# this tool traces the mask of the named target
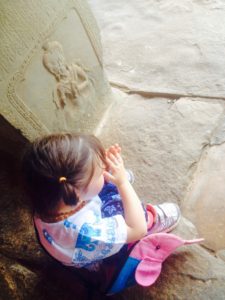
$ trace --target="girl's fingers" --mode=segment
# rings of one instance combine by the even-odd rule
[[[117,164],[123,162],[123,160],[120,154],[121,153],[117,153],[114,155],[114,159]]]
[[[116,154],[121,153],[121,147],[117,144],[111,146],[107,149],[106,150],[106,156],[107,156],[111,153],[115,155],[118,155]]]
[[[116,166],[112,160],[108,157],[106,157],[106,162],[109,168],[110,169],[114,170]]]
[[[117,158],[114,154],[110,153],[109,158],[113,163],[115,166],[118,164],[118,159]]]
[[[110,160],[117,166],[123,162],[122,157],[121,158],[120,154],[116,153],[118,154],[114,155],[111,153],[109,156]]]
[[[106,156],[109,157],[111,153],[112,154],[115,154],[114,148],[111,146],[111,147],[107,149]]]
[[[120,148],[119,144],[116,144],[114,145],[117,151],[117,153],[121,153],[121,146]]]
[[[108,168],[112,170],[113,171],[114,171],[119,167],[121,166],[119,165],[123,165],[123,161],[120,155],[118,157],[114,156],[111,152],[107,158],[106,156],[106,162],[108,166]]]
[[[111,146],[110,149],[110,153],[114,154],[115,156],[117,153],[117,151],[115,146]]]

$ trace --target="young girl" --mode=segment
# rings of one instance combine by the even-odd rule
[[[121,154],[121,148],[116,144],[105,151],[99,140],[95,136],[71,133],[63,133],[59,134],[53,134],[40,138],[33,142],[27,150],[24,157],[24,168],[27,181],[30,188],[32,202],[34,209],[34,222],[40,242],[50,255],[65,265],[77,268],[85,268],[92,271],[98,272],[102,266],[109,266],[110,258],[115,257],[119,267],[121,255],[125,260],[127,253],[127,245],[138,241],[148,233],[167,232],[176,226],[179,220],[180,212],[176,204],[166,203],[156,206],[142,204],[129,181],[131,174],[126,171]],[[112,280],[114,271],[109,272]]]

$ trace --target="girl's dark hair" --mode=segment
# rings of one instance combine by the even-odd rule
[[[72,133],[62,133],[58,134],[52,134],[36,139],[33,143],[29,145],[25,151],[23,159],[23,168],[26,180],[32,199],[33,207],[36,213],[43,216],[55,208],[61,199],[68,205],[74,205],[79,201],[74,188],[81,189],[86,188],[90,182],[94,173],[96,164],[98,164],[102,167],[105,163],[105,152],[103,147],[99,140],[94,135],[87,135]],[[60,177],[65,177],[66,181],[59,182]]]

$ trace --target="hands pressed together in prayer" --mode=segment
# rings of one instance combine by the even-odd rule
[[[126,172],[121,154],[121,147],[117,144],[110,146],[106,151],[106,153],[107,171],[104,171],[104,176],[107,182],[108,181],[109,181],[113,183],[118,187],[119,187],[124,183],[128,181]]]
[[[106,151],[106,159],[107,167],[103,174],[106,181],[111,182],[116,185],[122,201],[124,210],[124,216],[127,227],[127,242],[129,243],[138,240],[144,236],[147,232],[147,224],[145,218],[144,212],[140,201],[136,193],[130,183],[128,179],[123,160],[121,156],[121,147],[117,144],[116,144],[109,147]]]

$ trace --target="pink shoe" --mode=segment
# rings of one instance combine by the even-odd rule
[[[148,204],[146,205],[147,210],[152,211],[152,207],[155,210],[156,214],[155,220],[152,226],[148,230],[148,234],[158,233],[163,232],[167,233],[174,229],[178,224],[180,220],[181,216],[181,213],[179,208],[177,204],[173,203],[162,203],[164,204],[154,205],[152,206]]]

